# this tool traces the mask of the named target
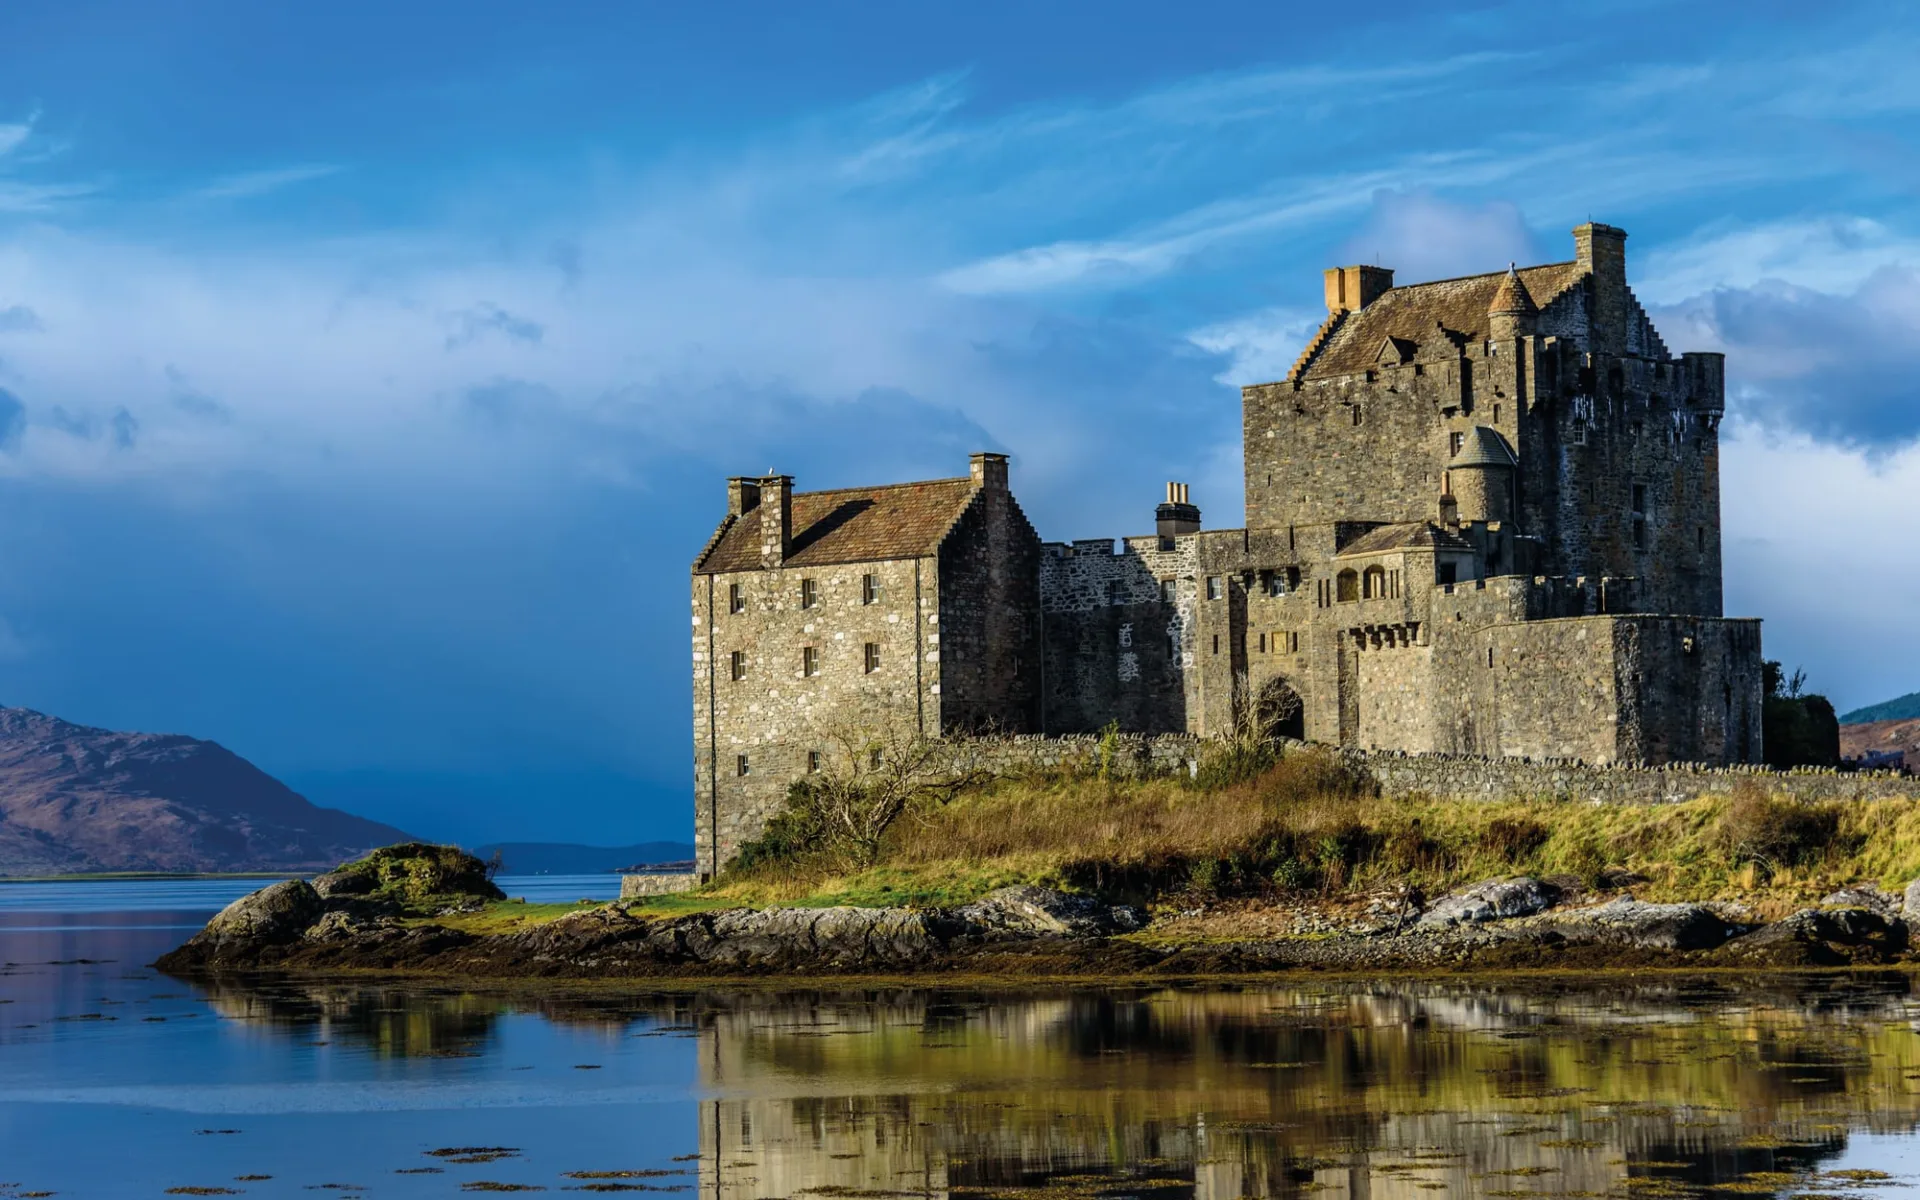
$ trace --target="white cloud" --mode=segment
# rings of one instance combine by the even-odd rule
[[[1284,379],[1312,336],[1327,317],[1324,312],[1287,308],[1272,308],[1203,327],[1189,334],[1189,340],[1202,350],[1228,358],[1228,366],[1214,378],[1221,384],[1236,387]]]
[[[1875,220],[1859,216],[1833,215],[1771,222],[1741,227],[1710,227],[1678,241],[1653,248],[1636,265],[1635,293],[1650,304],[1671,304],[1718,288],[1750,288],[1768,279],[1831,293],[1852,291],[1880,268],[1895,265],[1920,266],[1920,238],[1902,234]]]
[[[1516,204],[1498,200],[1475,204],[1451,201],[1424,191],[1384,190],[1373,197],[1373,208],[1364,227],[1347,241],[1339,259],[1340,263],[1364,262],[1394,269],[1397,284],[1483,273],[1510,262],[1529,263],[1544,259]]]
[[[1767,657],[1807,668],[1813,689],[1826,691],[1842,711],[1920,689],[1920,661],[1909,650],[1912,630],[1920,627],[1920,555],[1911,554],[1912,514],[1920,511],[1920,445],[1877,458],[1794,435],[1778,435],[1751,424],[1733,424],[1722,443],[1722,481],[1728,615],[1764,617],[1763,644]]]
[[[236,173],[223,176],[193,190],[191,194],[198,199],[219,200],[253,198],[283,189],[287,187],[337,174],[342,168],[333,164],[301,164],[284,167]]]

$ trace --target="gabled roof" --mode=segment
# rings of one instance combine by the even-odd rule
[[[1296,379],[1326,378],[1362,372],[1377,365],[1381,346],[1390,338],[1408,341],[1424,352],[1447,333],[1468,341],[1484,338],[1490,329],[1489,314],[1510,273],[1531,301],[1544,308],[1577,284],[1587,275],[1576,261],[1391,288],[1362,309],[1348,314],[1331,330],[1322,349],[1294,373]]]
[[[1510,468],[1518,465],[1518,459],[1502,435],[1488,426],[1474,426],[1463,440],[1462,449],[1448,462],[1448,468],[1497,466]]]
[[[1440,549],[1472,552],[1473,544],[1454,532],[1431,522],[1415,522],[1382,526],[1359,536],[1338,551],[1335,557],[1347,557],[1415,549]]]
[[[792,495],[791,542],[783,565],[791,567],[920,557],[933,554],[978,490],[970,477],[889,485],[800,493]],[[741,518],[728,517],[708,550],[694,563],[694,574],[717,574],[761,568],[758,511],[754,509]]]

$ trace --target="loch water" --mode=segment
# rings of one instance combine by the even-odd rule
[[[760,1197],[1001,1197],[1017,1200],[1287,1196],[1395,1200],[1435,1197],[1834,1197],[1907,1194],[1920,1180],[1920,994],[1906,974],[1273,980],[1237,984],[988,988],[741,987],[682,990],[570,985],[524,990],[450,984],[399,986],[351,978],[208,984],[169,979],[146,965],[253,883],[169,881],[0,886],[0,1196],[147,1197],[182,1195],[446,1197],[495,1192],[682,1193],[690,1200]],[[610,893],[612,877],[502,880],[510,894],[564,900]]]

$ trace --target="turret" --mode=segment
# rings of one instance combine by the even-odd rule
[[[1485,426],[1475,426],[1466,437],[1460,450],[1447,465],[1445,479],[1460,523],[1502,522],[1512,519],[1514,471],[1518,459],[1498,431]]]
[[[1488,308],[1489,336],[1496,341],[1507,342],[1534,333],[1538,308],[1514,266],[1510,264],[1509,270],[1496,291]]]

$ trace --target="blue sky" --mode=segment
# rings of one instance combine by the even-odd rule
[[[1238,384],[1280,377],[1319,317],[1321,267],[1366,259],[1409,281],[1570,257],[1569,227],[1590,217],[1627,228],[1630,277],[1673,348],[1727,351],[1731,398],[1723,461],[1730,613],[1766,617],[1766,647],[1848,708],[1920,688],[1920,556],[1906,550],[1920,502],[1920,415],[1910,368],[1920,346],[1918,19],[1905,5],[1430,5],[634,5],[121,2],[0,6],[0,699],[104,726],[181,731],[218,739],[315,796],[437,837],[620,841],[687,833],[689,695],[685,567],[723,509],[725,475],[779,468],[807,488],[959,474],[971,449],[1009,451],[1021,501],[1050,539],[1139,532],[1165,478],[1188,479],[1210,525],[1239,524]]]

